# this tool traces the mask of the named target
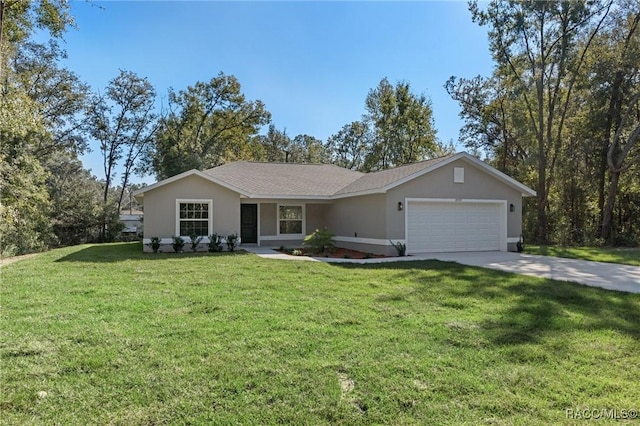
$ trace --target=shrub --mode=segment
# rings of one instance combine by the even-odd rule
[[[184,247],[185,242],[184,239],[178,236],[174,236],[172,245],[173,249],[176,253],[182,252]]]
[[[315,232],[305,237],[304,241],[304,245],[310,247],[314,252],[319,253],[323,253],[326,251],[332,252],[335,248],[335,242],[333,239],[334,234],[325,229],[321,231],[316,228]]]
[[[200,243],[203,238],[202,236],[199,236],[195,234],[192,234],[188,237],[190,237],[191,243],[191,248],[194,253],[195,251],[196,253],[198,244]]]
[[[400,256],[405,256],[406,254],[406,244],[403,243],[398,241],[394,243],[393,241],[389,240],[390,242],[396,250],[399,257]]]
[[[295,249],[291,251],[291,255],[296,256],[302,256],[303,254],[303,252],[302,251],[298,249]]]
[[[208,251],[211,252],[223,252],[222,237],[215,233],[214,233],[209,236]]]
[[[151,237],[149,245],[153,252],[154,253],[158,253],[159,249],[161,245],[161,239],[158,237]]]
[[[239,239],[238,235],[234,233],[235,234],[231,234],[226,237],[226,243],[229,251],[232,252],[234,251],[239,242],[238,239]]]

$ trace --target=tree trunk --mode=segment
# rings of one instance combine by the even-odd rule
[[[537,238],[539,244],[547,244],[547,216],[546,212],[547,198],[547,184],[546,171],[547,167],[546,146],[544,134],[545,125],[544,106],[544,83],[545,61],[543,57],[539,78],[536,85],[537,93],[537,109],[538,107],[537,118],[538,166],[538,176],[537,195],[538,199],[537,208],[538,227]]]
[[[603,214],[603,218],[601,230],[601,236],[605,241],[609,241],[611,238],[611,225],[612,221],[615,202],[619,180],[620,174],[622,172],[618,171],[611,171],[611,179],[609,187],[608,194]]]
[[[602,225],[604,218],[605,195],[606,189],[606,173],[608,168],[607,165],[608,141],[610,140],[610,131],[609,136],[605,138],[607,144],[602,146],[602,148],[599,154],[599,160],[597,172],[598,186],[598,201],[599,221],[600,225]],[[603,231],[600,227],[600,233]]]
[[[5,0],[0,0],[0,82],[4,82],[3,73],[4,66],[3,44],[3,37],[4,21],[5,9],[7,6]]]

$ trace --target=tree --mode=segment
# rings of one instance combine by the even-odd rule
[[[267,133],[256,138],[260,147],[260,150],[253,150],[254,155],[251,159],[262,161],[275,162],[302,163],[329,163],[329,155],[322,141],[312,136],[304,134],[298,135],[292,139],[286,134],[286,129],[279,130],[272,124],[270,124]]]
[[[438,145],[433,120],[431,102],[423,95],[415,95],[411,93],[409,83],[399,82],[393,87],[385,77],[379,84],[377,88],[370,91],[365,101],[366,112],[365,121],[370,128],[373,135],[373,142],[364,162],[364,170],[379,170],[415,162],[434,155],[438,150]]]
[[[258,159],[270,162],[287,162],[291,145],[291,140],[286,133],[286,129],[281,131],[276,128],[274,124],[270,124],[266,135],[261,135],[258,137],[260,145],[262,149],[262,157]]]
[[[605,117],[603,131],[603,154],[606,150],[606,162],[610,176],[606,198],[600,200],[602,207],[602,223],[600,236],[605,240],[610,240],[615,203],[621,174],[640,161],[640,90],[640,9],[623,8],[615,14],[615,25],[603,34],[597,41],[603,45],[604,49],[600,50],[599,60],[601,64],[593,75],[599,87],[603,87],[606,97],[605,110],[600,114]],[[607,70],[602,75],[596,71]]]
[[[346,125],[337,133],[329,137],[327,141],[326,147],[331,157],[331,162],[341,167],[356,170],[363,170],[366,156],[371,147],[373,140],[371,132],[367,125],[361,121],[355,121]]]
[[[75,24],[73,18],[69,13],[70,6],[68,0],[0,0],[0,81],[2,85],[5,80],[5,60],[16,50],[18,45],[28,39],[36,29],[47,30],[52,37],[60,38],[68,26]]]
[[[508,86],[522,97],[528,119],[528,125],[536,141],[535,155],[537,159],[537,238],[542,244],[548,240],[547,214],[549,191],[557,158],[560,151],[566,116],[571,103],[573,87],[593,38],[598,32],[612,5],[612,1],[573,2],[569,1],[546,1],[526,2],[493,0],[484,11],[480,9],[475,1],[470,4],[473,20],[481,25],[489,26],[490,48],[497,65],[496,73]]]
[[[530,133],[527,131],[525,109],[517,92],[509,90],[498,77],[484,78],[480,76],[470,79],[451,77],[444,86],[451,98],[459,102],[461,108],[460,117],[464,120],[464,124],[460,131],[460,141],[464,143],[465,147],[475,152],[485,153],[492,160],[493,166],[505,173],[520,179],[524,179],[526,175],[525,171],[529,169],[529,160],[532,150]],[[524,171],[522,165],[526,165]]]
[[[304,134],[299,134],[291,142],[291,154],[288,162],[318,164],[329,163],[329,155],[322,141],[312,136]]]
[[[23,254],[46,248],[51,235],[48,217],[50,202],[45,186],[46,173],[34,151],[33,147],[41,137],[47,137],[47,131],[37,115],[38,106],[19,88],[14,86],[0,94],[0,168],[0,254],[7,256]]]
[[[87,89],[72,72],[58,66],[58,61],[65,55],[54,40],[44,45],[28,40],[35,29],[47,30],[52,37],[60,38],[65,28],[74,22],[68,13],[68,3],[64,1],[47,1],[1,0],[0,5],[0,141],[0,229],[3,255],[22,254],[45,249],[56,242],[56,229],[51,222],[59,200],[55,198],[49,190],[48,183],[53,176],[49,167],[54,157],[65,151],[75,157],[85,149],[80,126]],[[68,208],[63,214],[70,215]]]
[[[106,207],[109,200],[109,190],[113,185],[113,181],[119,161],[124,158],[121,189],[116,201],[116,211],[120,210],[125,190],[128,184],[131,172],[136,165],[140,156],[152,142],[155,133],[157,129],[157,116],[153,111],[156,94],[153,87],[146,78],[141,78],[132,72],[121,70],[119,75],[110,81],[105,96],[95,96],[88,111],[91,136],[100,142],[100,149],[102,153],[105,178],[105,183],[103,191],[103,201]],[[107,228],[105,216],[100,237],[105,240]]]
[[[84,138],[84,112],[89,93],[89,88],[86,84],[82,83],[77,75],[67,69],[58,67],[57,62],[66,57],[66,53],[60,49],[56,41],[51,41],[47,44],[41,44],[29,42],[23,43],[12,62],[12,69],[18,84],[22,87],[38,108],[38,113],[43,123],[50,131],[50,137],[40,139],[36,148],[38,157],[45,157],[61,150],[70,151],[81,155],[87,148]]]
[[[49,172],[46,180],[46,184],[51,202],[50,217],[54,238],[50,245],[63,246],[83,243],[89,241],[97,241],[100,235],[102,216],[102,184],[86,170],[75,156],[62,152],[48,158],[46,165]],[[112,216],[109,221],[115,221]],[[115,220],[119,220],[116,215]]]
[[[236,78],[221,73],[207,82],[199,82],[181,91],[169,90],[169,112],[160,122],[160,126],[153,148],[146,157],[146,161],[158,178],[163,179],[191,169],[204,169],[216,166],[228,161],[245,158],[253,147],[250,142],[251,138],[257,134],[261,126],[268,124],[270,116],[261,101],[247,101]]]
[[[71,244],[94,240],[101,221],[106,216],[110,231],[117,232],[118,212],[105,214],[102,201],[102,185],[82,167],[77,156],[86,150],[84,121],[89,89],[73,72],[59,66],[59,61],[66,55],[54,39],[40,45],[29,39],[36,29],[46,30],[55,39],[60,38],[67,27],[73,24],[68,2],[63,0],[0,0],[0,247],[3,255],[21,254],[43,250],[51,246]]]

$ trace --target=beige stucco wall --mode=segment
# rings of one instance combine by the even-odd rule
[[[514,204],[515,212],[507,212],[507,237],[519,237],[521,232],[522,204],[521,193],[477,167],[463,160],[458,160],[388,191],[386,201],[387,221],[387,234],[389,239],[405,239],[405,213],[397,210],[397,206],[400,201],[406,206],[405,198],[477,199],[506,200],[509,211],[509,204]],[[453,183],[454,167],[464,167],[464,183]]]
[[[273,236],[277,235],[277,203],[260,203],[259,208],[260,223],[259,230],[259,234],[262,236]]]
[[[330,205],[324,204],[317,204],[308,203],[306,206],[306,221],[305,225],[306,229],[306,235],[313,233],[316,229],[321,230],[325,228],[326,224],[325,216],[328,209]]]
[[[387,214],[385,194],[375,194],[335,200],[333,204],[327,209],[326,216],[326,228],[337,236],[382,239],[386,239],[386,222]]]
[[[148,191],[144,193],[143,202],[145,214],[144,225],[144,238],[150,238],[155,236],[167,238],[176,235],[176,199],[211,199],[213,203],[213,230],[209,231],[224,235],[240,232],[240,198],[238,194],[198,176],[193,175]]]

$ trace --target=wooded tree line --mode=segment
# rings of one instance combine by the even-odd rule
[[[208,81],[198,82],[182,90],[169,89],[167,110],[157,111],[156,90],[148,80],[124,69],[103,88],[94,89],[83,83],[73,71],[59,65],[65,54],[58,42],[73,21],[67,0],[0,0],[0,227],[2,255],[21,254],[60,245],[113,240],[119,234],[118,212],[129,203],[132,176],[136,174],[163,179],[194,168],[202,170],[235,160],[275,161],[325,163],[332,161],[353,169],[374,170],[414,161],[442,152],[436,139],[430,102],[423,96],[411,93],[409,84],[402,82],[393,87],[385,78],[366,98],[366,112],[362,121],[345,126],[361,133],[353,146],[349,135],[341,130],[327,143],[305,133],[291,137],[271,124],[271,116],[262,101],[246,99],[236,78],[221,72]],[[102,156],[104,179],[98,180],[82,167],[79,157],[88,150],[91,140],[96,143]],[[35,43],[31,37],[36,29],[48,31],[52,39],[47,43]]]
[[[460,136],[467,148],[487,154],[493,166],[537,189],[537,197],[525,207],[525,237],[543,243],[584,244],[605,243],[634,245],[640,243],[640,5],[635,0],[549,1],[494,1],[482,8],[475,2],[470,3],[473,20],[487,28],[495,67],[492,76],[468,78],[452,77],[446,84],[447,91],[461,104],[461,117],[466,121]]]
[[[362,171],[375,171],[438,156],[455,150],[437,140],[430,99],[412,92],[409,82],[391,83],[385,78],[365,96],[362,119],[346,124],[325,142],[307,134],[291,136],[271,124],[271,115],[261,100],[247,100],[236,77],[222,73],[181,90],[169,89],[166,109],[158,110],[156,90],[147,79],[124,69],[103,88],[91,89],[72,71],[59,66],[65,53],[57,43],[73,21],[67,0],[0,0],[0,229],[2,255],[22,254],[52,246],[111,240],[119,234],[118,211],[127,204],[133,174],[163,179],[194,168],[202,170],[235,160],[331,163]],[[450,78],[445,87],[460,104],[465,125],[461,132],[461,142],[501,170],[535,188],[540,195],[525,208],[525,238],[564,243],[637,243],[640,212],[640,169],[638,165],[640,123],[638,7],[630,0],[585,2],[493,2],[484,10],[470,3],[474,21],[488,27],[496,67],[492,77]],[[98,142],[106,179],[98,180],[82,167],[79,156],[88,150],[90,141]],[[47,30],[51,36],[49,43],[35,43],[31,37],[35,29]]]

